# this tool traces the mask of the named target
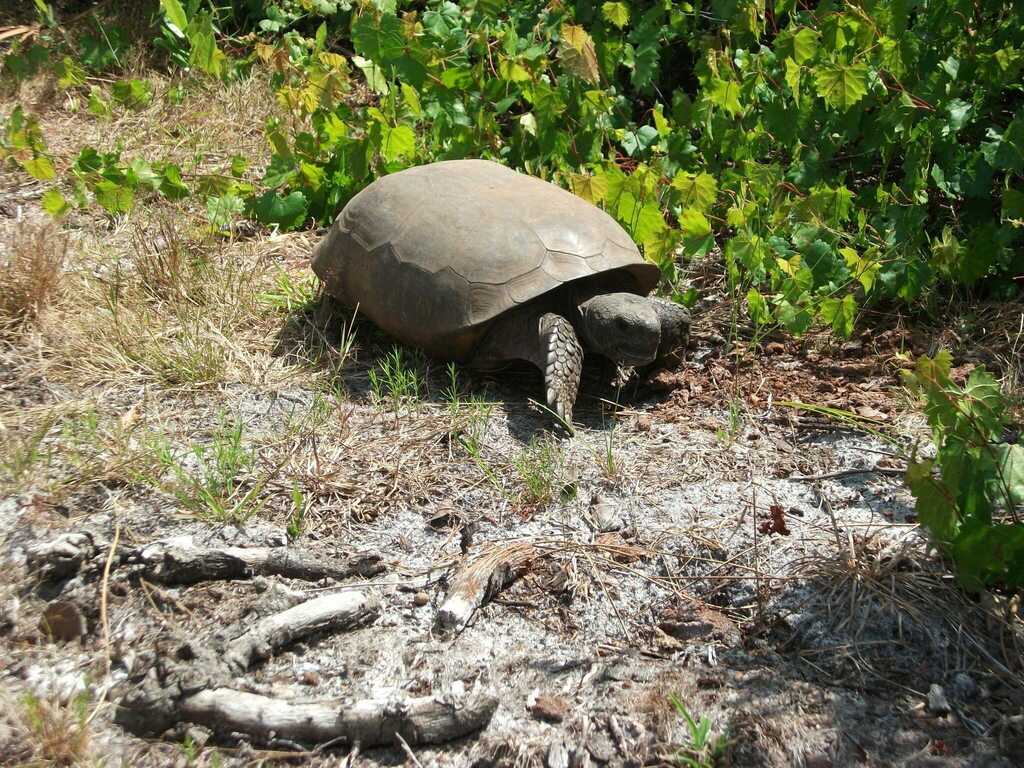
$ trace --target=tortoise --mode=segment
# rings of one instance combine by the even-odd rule
[[[544,373],[547,405],[566,423],[570,422],[579,384],[584,349],[606,356],[619,365],[621,372],[678,354],[687,342],[690,320],[688,310],[666,299],[646,297],[659,281],[660,268],[645,261],[627,233],[607,213],[555,185],[486,160],[450,160],[414,167],[377,179],[348,202],[312,255],[312,267],[328,296],[357,309],[398,341],[419,347],[435,357],[488,370],[522,359],[533,363]]]

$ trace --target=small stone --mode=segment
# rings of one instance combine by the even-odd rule
[[[311,686],[319,685],[321,681],[320,675],[315,670],[308,670],[303,673],[302,678],[303,684]]]
[[[428,525],[436,530],[450,529],[456,526],[460,521],[460,517],[454,508],[451,503],[443,503],[438,507],[427,521]]]
[[[805,755],[804,766],[807,768],[832,768],[832,760],[828,755],[821,753],[809,753]]]
[[[200,748],[204,747],[212,735],[212,731],[205,727],[192,725],[187,727],[184,732],[195,746]]]
[[[38,626],[41,631],[57,639],[67,641],[74,640],[86,634],[87,630],[86,620],[78,606],[68,600],[56,600],[49,603],[44,610]]]
[[[547,696],[538,696],[535,703],[531,708],[531,712],[536,719],[554,723],[563,722],[569,711],[569,702],[565,699],[561,697]]]
[[[569,762],[569,754],[564,742],[560,740],[555,740],[550,745],[547,753],[546,760],[547,768],[568,768]]]
[[[417,606],[422,606],[427,605],[430,601],[430,596],[426,592],[420,591],[413,594],[413,603]]]
[[[942,685],[932,684],[927,695],[927,705],[930,712],[937,715],[944,715],[949,713],[951,708]]]
[[[592,499],[587,515],[589,523],[596,532],[604,533],[623,529],[624,524],[617,510],[609,500],[602,496],[596,495]]]
[[[948,685],[950,695],[956,700],[965,702],[974,700],[978,696],[979,692],[978,686],[971,676],[964,672],[958,672],[953,676]]]
[[[594,760],[600,763],[607,763],[612,761],[616,756],[616,749],[611,740],[605,732],[601,730],[596,730],[589,735],[586,744],[586,749]]]

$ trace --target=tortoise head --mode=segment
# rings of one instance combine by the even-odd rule
[[[641,366],[653,362],[657,357],[662,334],[662,324],[658,313],[648,298],[629,293],[603,293],[579,303],[581,321],[579,331],[583,338],[584,346],[609,358],[621,366]]]

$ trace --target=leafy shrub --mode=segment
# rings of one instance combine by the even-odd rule
[[[170,166],[133,176],[133,161],[106,161],[100,179],[76,163],[75,205],[98,203],[116,214],[140,191],[203,197],[211,221],[222,227],[241,214],[285,230],[328,221],[356,192],[379,176],[418,163],[479,156],[558,182],[614,215],[673,284],[678,263],[722,244],[733,293],[757,323],[779,323],[797,334],[820,322],[849,336],[861,307],[885,299],[912,302],[943,282],[1009,292],[1024,269],[1024,11],[1019,3],[964,0],[776,0],[714,0],[699,4],[646,0],[568,4],[378,0],[257,0],[221,6],[204,0],[161,0],[156,42],[174,66],[225,78],[259,64],[273,71],[276,96],[287,115],[264,126],[274,157],[255,188],[235,174],[186,186]],[[142,82],[129,81],[114,98],[129,106],[150,99]],[[62,84],[77,88],[84,74],[53,55]],[[19,67],[45,66],[21,46]],[[46,160],[30,148],[27,160],[41,174]],[[63,198],[51,197],[51,211],[64,212]]]
[[[1007,415],[997,382],[982,366],[973,370],[963,388],[950,381],[951,355],[943,350],[935,358],[919,357],[915,371],[905,377],[909,386],[925,396],[925,410],[937,450],[936,459],[910,463],[906,478],[915,496],[918,518],[956,565],[958,581],[971,590],[986,585],[1024,587],[1024,524],[1019,511],[1024,501],[1024,445],[1002,441]]]

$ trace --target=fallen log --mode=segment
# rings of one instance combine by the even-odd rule
[[[521,542],[493,548],[473,558],[456,572],[452,578],[452,585],[435,618],[435,626],[442,630],[453,629],[460,631],[466,626],[477,609],[524,574],[539,555],[533,544]]]
[[[239,732],[265,739],[281,739],[307,745],[331,743],[367,747],[393,744],[398,734],[410,745],[439,744],[459,738],[480,729],[487,724],[498,703],[497,697],[480,694],[468,697],[463,704],[455,704],[433,696],[401,699],[366,699],[347,704],[316,702],[291,702],[226,688],[200,691],[181,702],[180,714],[182,719],[221,732]]]
[[[373,622],[380,615],[380,601],[378,595],[372,592],[352,591],[328,595],[310,600],[260,620],[255,626],[229,643],[223,659],[234,673],[241,673],[255,662],[269,658],[279,649],[286,646],[300,638],[320,633],[350,629]]]
[[[382,573],[386,568],[379,553],[360,553],[336,555],[328,559],[283,547],[225,548],[202,547],[194,544],[190,537],[178,537],[155,542],[135,550],[130,560],[141,565],[144,573],[153,580],[163,583],[190,584],[213,580],[226,580],[250,578],[254,575],[275,575],[307,581],[317,581],[324,578],[342,580],[358,576],[367,577]]]

